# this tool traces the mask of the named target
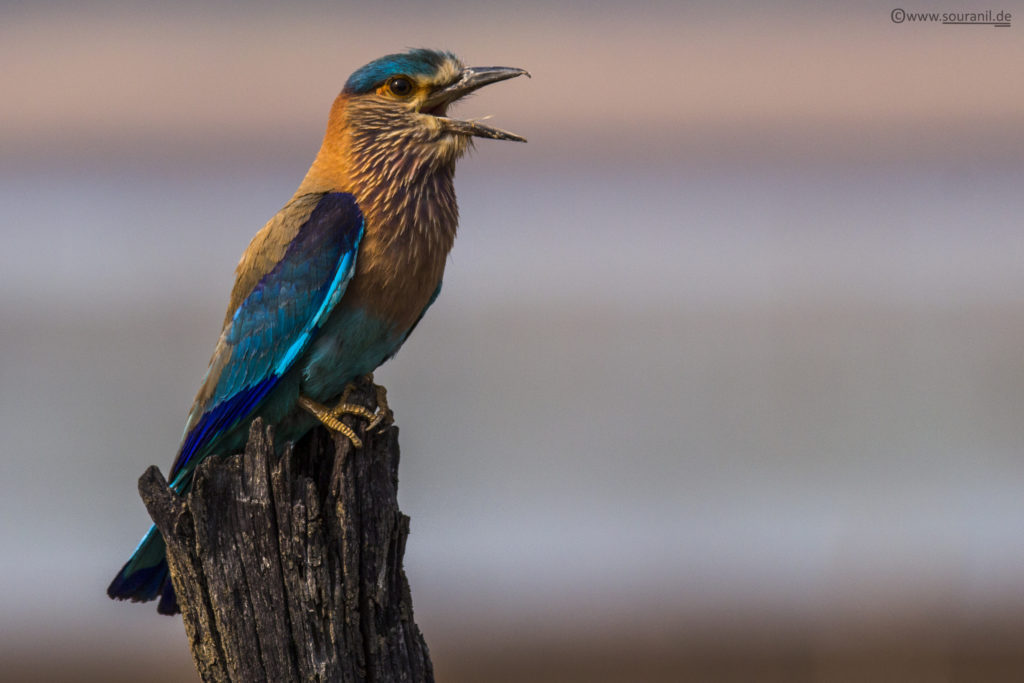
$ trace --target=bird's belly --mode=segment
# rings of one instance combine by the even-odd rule
[[[396,333],[391,325],[375,317],[362,308],[350,309],[339,307],[330,316],[318,335],[314,339],[302,360],[301,392],[319,401],[328,401],[342,392],[347,383],[356,378],[372,371],[397,351],[404,336]]]

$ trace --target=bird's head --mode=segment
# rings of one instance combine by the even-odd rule
[[[460,120],[448,116],[448,108],[456,101],[486,85],[529,73],[522,69],[507,67],[466,67],[451,53],[425,49],[416,49],[379,58],[360,68],[350,76],[332,111],[328,134],[333,130],[347,138],[345,146],[352,162],[377,164],[403,161],[452,163],[465,152],[473,137],[526,142],[523,137],[471,120]]]

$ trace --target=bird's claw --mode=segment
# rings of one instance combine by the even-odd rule
[[[369,421],[366,427],[367,432],[373,431],[379,428],[390,426],[393,422],[393,412],[390,408],[387,399],[387,391],[385,387],[375,383],[373,373],[369,373],[364,378],[374,387],[377,406],[376,412],[371,411],[363,406],[348,404],[346,399],[354,388],[354,384],[348,385],[340,400],[339,404],[335,410],[341,410],[362,416]],[[354,408],[357,410],[347,410],[347,408]]]
[[[387,399],[387,389],[382,385],[374,384],[377,406],[377,411],[373,418],[366,427],[367,431],[371,431],[380,428],[385,428],[391,425],[394,420],[393,412],[390,408]],[[369,380],[373,383],[372,374]]]
[[[329,408],[305,396],[299,396],[298,405],[314,416],[327,428],[348,438],[354,448],[362,448],[363,444],[362,440],[351,427],[342,422],[339,418],[345,411]],[[353,406],[365,410],[362,406]]]
[[[353,383],[347,386],[338,403],[331,409],[306,396],[299,396],[299,406],[316,417],[326,428],[346,436],[355,448],[362,448],[363,442],[353,429],[340,420],[341,416],[348,414],[361,417],[367,421],[364,432],[369,432],[384,426],[389,426],[393,421],[393,413],[387,403],[385,387],[374,383],[378,410],[373,411],[362,405],[347,402],[354,387]],[[367,379],[373,384],[372,373]]]

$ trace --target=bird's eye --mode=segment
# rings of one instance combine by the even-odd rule
[[[388,90],[394,95],[400,97],[406,97],[412,94],[413,90],[413,85],[409,78],[402,76],[396,76],[391,78],[387,82]]]

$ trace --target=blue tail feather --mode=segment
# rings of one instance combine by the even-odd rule
[[[174,614],[178,612],[178,606],[170,579],[166,556],[166,548],[163,538],[153,525],[144,537],[129,560],[118,573],[107,589],[108,596],[115,599],[126,599],[135,602],[150,601],[160,597],[158,611],[165,614]]]

